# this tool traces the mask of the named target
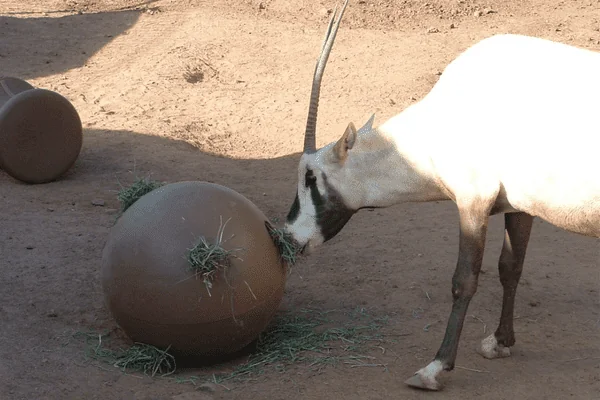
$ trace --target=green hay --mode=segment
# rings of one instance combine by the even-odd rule
[[[155,189],[164,185],[164,183],[151,180],[144,178],[138,178],[131,186],[121,189],[118,194],[118,199],[121,204],[121,208],[120,213],[123,213],[140,198],[146,194],[149,193]]]
[[[142,343],[134,343],[130,348],[113,350],[103,346],[103,338],[107,335],[95,334],[83,334],[89,344],[93,341],[98,342],[93,346],[88,347],[87,354],[90,358],[110,364],[124,372],[129,371],[137,372],[154,377],[158,375],[163,377],[173,374],[176,370],[176,363],[174,357],[168,352],[169,348],[162,350],[154,346]]]
[[[230,266],[230,257],[240,258],[233,253],[242,249],[235,249],[227,250],[222,247],[224,230],[229,220],[223,224],[221,218],[220,226],[216,238],[216,243],[209,243],[204,237],[200,237],[196,245],[188,250],[187,259],[190,266],[190,270],[198,277],[202,279],[210,296],[210,290],[212,287],[212,283],[218,271],[221,271]]]
[[[375,318],[366,314],[363,310],[351,313],[352,321],[348,321],[338,326],[327,326],[336,323],[327,317],[329,313],[315,310],[301,310],[299,315],[286,314],[276,317],[271,325],[258,337],[256,351],[250,356],[248,361],[227,374],[214,375],[213,378],[220,382],[231,380],[245,380],[264,373],[269,366],[278,372],[283,372],[292,364],[303,364],[312,367],[321,368],[327,365],[335,365],[341,362],[348,364],[354,364],[361,359],[369,359],[370,357],[355,353],[365,350],[368,343],[373,342],[381,343],[383,339],[378,332],[386,320],[381,318]]]
[[[281,256],[282,261],[288,265],[293,266],[297,261],[297,256],[302,248],[298,244],[292,237],[290,233],[280,228],[276,228],[269,223],[265,223],[267,229],[271,237],[278,249]]]
[[[311,309],[302,309],[295,313],[287,313],[277,316],[257,340],[256,348],[244,363],[226,372],[213,372],[226,368],[220,364],[209,368],[203,368],[201,374],[192,376],[172,376],[168,378],[180,383],[190,383],[197,385],[207,382],[222,384],[226,382],[247,382],[270,371],[284,373],[291,366],[303,366],[313,369],[320,369],[342,363],[351,367],[385,367],[384,364],[377,363],[375,357],[361,354],[369,350],[383,348],[384,340],[380,332],[387,322],[387,317],[374,317],[361,308],[349,312],[323,311]],[[132,348],[115,352],[104,348],[105,336],[84,334],[93,359],[113,365],[124,372],[129,371],[166,376],[175,373],[175,362],[168,352],[154,348],[153,357],[139,355],[139,344],[135,344]],[[163,356],[162,370],[156,367],[157,356]]]

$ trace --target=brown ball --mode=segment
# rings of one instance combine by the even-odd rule
[[[272,319],[282,299],[286,280],[286,270],[278,250],[266,228],[267,217],[247,198],[230,188],[207,182],[188,181],[164,185],[143,196],[125,211],[110,232],[102,257],[102,282],[106,303],[117,323],[132,340],[164,348],[170,347],[170,352],[176,356],[197,357],[217,357],[229,355],[245,347],[256,339]],[[224,224],[222,248],[226,250],[242,249],[229,259],[231,263],[214,276],[211,289],[191,270],[187,257],[189,250],[197,244],[200,237],[205,237],[209,243],[218,243],[216,236]]]
[[[32,184],[46,183],[57,179],[70,169],[77,159],[82,147],[82,123],[74,106],[63,96],[50,90],[34,88],[25,81],[17,78],[6,77],[0,79],[0,167],[13,177],[24,182]]]

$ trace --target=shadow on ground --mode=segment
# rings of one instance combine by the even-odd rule
[[[0,169],[0,188],[4,198],[18,199],[21,195],[27,198],[44,198],[46,203],[64,202],[63,198],[67,195],[70,202],[90,210],[92,199],[105,199],[105,209],[119,208],[116,192],[124,185],[128,185],[139,177],[147,177],[165,182],[192,180],[206,181],[224,185],[240,192],[258,205],[266,215],[286,212],[295,194],[296,167],[301,154],[271,159],[234,159],[207,154],[184,141],[128,131],[117,131],[85,128],[83,148],[75,165],[60,180],[44,185],[25,185],[11,178]]]
[[[101,373],[88,384],[72,387],[73,381],[81,381],[75,376],[90,367],[78,371],[71,363],[75,360],[82,360],[81,348],[62,347],[70,332],[112,328],[114,324],[104,305],[100,278],[101,252],[120,205],[116,196],[121,184],[128,185],[138,177],[145,176],[165,182],[196,180],[215,182],[236,190],[251,200],[270,218],[283,216],[293,199],[298,155],[269,160],[236,160],[208,155],[181,141],[123,131],[85,129],[84,144],[75,166],[58,181],[39,185],[30,185],[19,182],[0,170],[0,254],[0,327],[0,359],[12,367],[0,374],[0,398],[5,389],[10,398],[28,398],[35,390],[25,383],[35,374],[40,385],[47,385],[48,393],[59,395],[62,385],[86,398],[107,376]],[[34,353],[43,348],[48,356],[43,366],[32,367]],[[19,344],[10,338],[20,337]],[[98,200],[103,200],[103,206],[97,206]]]
[[[119,11],[82,14],[76,14],[59,17],[52,17],[48,16],[19,18],[10,16],[0,16],[0,76],[14,76],[24,79],[31,79],[65,72],[71,69],[84,66],[89,58],[116,37],[123,34],[135,24],[140,15],[141,11]],[[24,41],[25,36],[28,40]]]
[[[114,329],[114,322],[105,307],[100,280],[101,253],[119,206],[117,195],[121,183],[126,186],[142,175],[163,181],[205,180],[228,186],[250,199],[270,218],[283,218],[295,195],[297,154],[269,160],[239,160],[210,156],[184,142],[125,131],[85,130],[84,146],[75,167],[59,181],[42,185],[25,185],[0,172],[0,397],[13,399],[48,398],[138,398],[146,392],[168,398],[186,389],[160,382],[129,377],[113,369],[100,369],[85,362],[82,346],[67,346],[74,332]],[[402,360],[391,359],[389,379],[373,371],[373,386],[384,380],[407,376],[435,351],[441,339],[451,302],[450,285],[457,252],[456,211],[452,203],[401,205],[385,210],[364,211],[355,216],[340,234],[316,253],[293,268],[281,308],[296,309],[311,307],[326,309],[365,307],[390,315],[397,341],[390,345],[390,354],[405,354]],[[517,310],[527,316],[537,311],[535,323],[518,320],[521,344],[529,356],[519,358],[520,362],[536,363],[532,368],[549,368],[557,388],[567,385],[567,381],[593,373],[593,366],[564,376],[564,366],[542,361],[573,358],[572,352],[585,350],[597,335],[597,275],[594,263],[597,258],[597,240],[572,236],[539,221],[531,241],[528,261],[517,300]],[[482,338],[480,321],[486,321],[490,330],[496,323],[500,310],[501,289],[496,270],[502,235],[501,219],[491,220],[483,272],[479,284],[479,293],[469,311],[479,319],[469,318],[462,339],[464,346],[472,346]],[[504,386],[490,373],[477,378],[500,393]],[[564,338],[560,355],[539,337]],[[483,363],[473,351],[461,351],[462,362]],[[454,391],[462,391],[460,381],[464,371],[453,375]],[[395,390],[408,395],[408,389],[396,384]],[[504,368],[499,364],[488,364],[484,368]],[[568,262],[556,256],[569,253]],[[569,319],[568,331],[561,321]]]

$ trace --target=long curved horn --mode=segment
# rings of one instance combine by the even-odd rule
[[[309,109],[305,133],[304,144],[304,153],[312,153],[316,152],[316,127],[320,89],[323,73],[337,33],[343,14],[348,3],[348,0],[346,0],[340,12],[339,17],[334,25],[334,21],[337,11],[337,6],[333,13],[329,23],[325,38],[323,42],[322,50],[316,65],[313,80],[311,92]]]

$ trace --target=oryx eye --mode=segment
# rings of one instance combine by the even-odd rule
[[[308,169],[305,175],[305,186],[307,187],[315,184],[317,179],[312,170]]]

